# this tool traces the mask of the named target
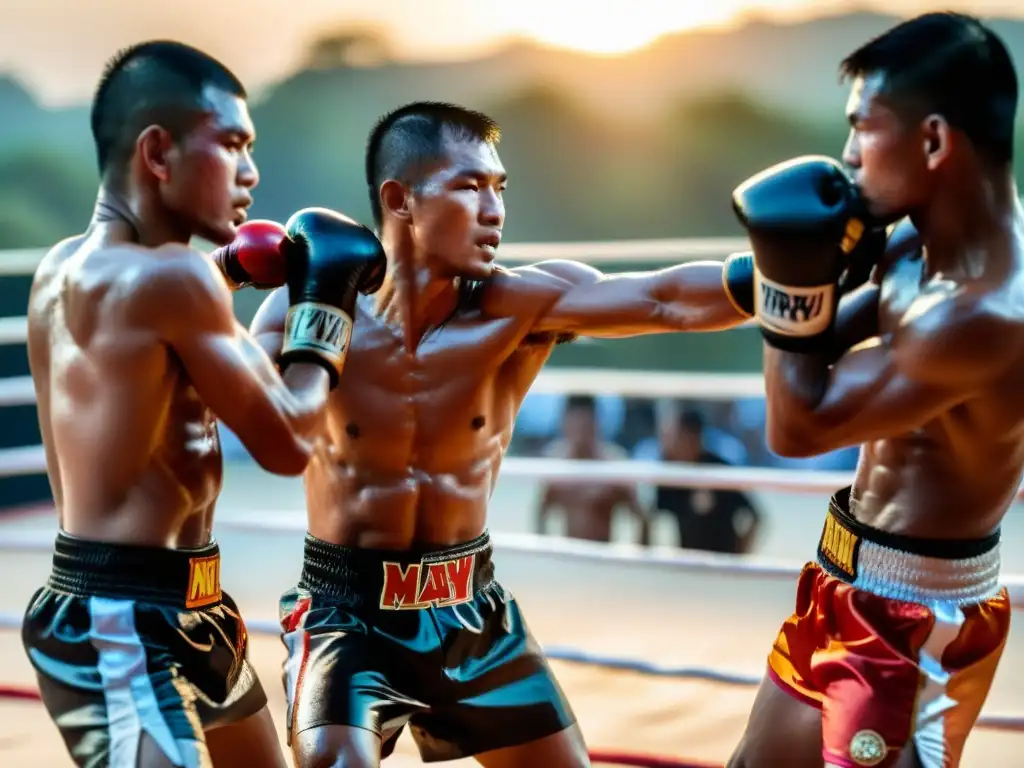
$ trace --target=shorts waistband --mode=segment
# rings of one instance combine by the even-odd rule
[[[975,604],[996,596],[1000,590],[1000,531],[981,539],[963,540],[925,539],[882,531],[857,521],[849,512],[849,487],[832,496],[817,553],[817,562],[829,574],[860,589],[886,598],[914,603],[943,602],[959,604]]]
[[[304,563],[299,587],[312,593],[352,604],[387,610],[412,610],[455,605],[471,601],[477,592],[493,582],[492,548],[489,535],[487,531],[475,539],[449,548],[425,551],[398,551],[350,548],[321,540],[306,533]]]
[[[102,597],[180,606],[190,610],[221,602],[222,597],[220,581],[220,552],[216,541],[197,548],[170,549],[150,546],[115,544],[82,539],[59,532],[56,539],[51,574],[47,583],[50,588],[80,597]]]

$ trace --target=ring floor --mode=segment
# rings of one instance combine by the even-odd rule
[[[528,553],[497,550],[497,575],[517,596],[535,633],[544,645],[577,647],[591,653],[646,660],[664,666],[704,666],[746,674],[762,674],[767,650],[780,622],[791,610],[794,584],[788,579],[753,579],[749,576],[687,571],[660,566],[565,559],[549,552]],[[670,756],[722,764],[739,739],[755,692],[753,688],[677,678],[653,677],[555,661],[555,669],[577,713],[590,747]],[[278,596],[299,574],[302,534],[229,531],[218,534],[223,554],[223,584],[235,597],[248,619],[274,620]],[[70,766],[40,703],[0,699],[0,766]],[[34,589],[47,577],[50,558],[43,552],[4,552],[0,560],[0,612],[21,612]],[[1024,716],[1024,631],[1015,625],[985,712]],[[277,520],[301,518],[297,498],[291,506],[274,505],[274,480],[261,489],[251,487],[256,475],[231,468],[228,488],[218,513],[221,520],[251,518],[255,499],[262,499],[261,509],[291,509],[272,515]],[[963,768],[1008,768],[1019,765],[1024,733],[977,730],[968,743]],[[284,648],[275,636],[257,635],[253,639],[253,660],[268,692],[275,721],[281,726],[284,708],[279,674]],[[0,631],[0,683],[32,685],[32,674],[15,631]],[[15,528],[55,531],[53,515],[17,518],[0,524],[0,535]],[[403,736],[395,756],[384,764],[393,768],[420,764],[411,740]],[[532,491],[524,488],[503,502],[526,509],[533,504]],[[804,522],[797,518],[792,533],[798,539],[808,537]],[[476,765],[471,761],[458,761],[451,766]]]

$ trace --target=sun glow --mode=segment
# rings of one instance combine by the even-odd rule
[[[647,46],[662,36],[677,31],[726,20],[738,4],[735,0],[717,0],[701,4],[693,0],[632,0],[628,2],[580,2],[576,0],[518,0],[509,6],[507,24],[518,32],[543,44],[602,55],[622,54]]]

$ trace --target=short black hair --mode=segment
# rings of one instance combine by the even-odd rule
[[[896,110],[904,103],[909,109],[921,109],[920,118],[932,112],[942,114],[950,125],[963,131],[982,155],[997,163],[1011,163],[1013,156],[1014,126],[1018,95],[1017,77],[1012,59],[1004,43],[994,32],[975,17],[954,12],[936,12],[918,16],[897,25],[847,56],[839,66],[843,78],[881,74],[885,77],[881,96],[890,98]]]
[[[565,405],[565,412],[576,411],[585,411],[591,414],[596,414],[597,406],[595,397],[591,395],[584,395],[578,394],[568,396]]]
[[[446,139],[457,141],[478,141],[495,144],[500,140],[500,129],[495,120],[480,112],[444,102],[422,101],[405,105],[383,116],[375,125],[370,134],[366,150],[365,171],[374,223],[380,229],[383,217],[379,196],[380,185],[388,179],[396,179],[414,185],[423,173],[443,155]]]
[[[690,407],[685,407],[680,410],[677,419],[678,428],[683,432],[691,434],[702,434],[705,426],[705,420],[703,414],[697,409]]]
[[[219,61],[197,49],[175,41],[157,40],[141,43],[119,51],[107,64],[94,95],[91,112],[91,126],[101,176],[125,169],[139,134],[149,125],[157,124],[167,129],[176,140],[189,131],[206,111],[203,92],[211,86],[246,99],[246,91],[237,77]]]

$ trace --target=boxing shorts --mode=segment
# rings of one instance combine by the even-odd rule
[[[999,583],[999,533],[983,539],[954,541],[922,539],[883,532],[857,522],[849,512],[849,487],[832,497],[818,549],[817,562],[806,565],[799,578],[795,611],[780,630],[769,658],[769,675],[782,690],[822,711],[823,762],[844,767],[894,765],[903,749],[914,749],[923,768],[955,767],[988,693],[1009,632],[1011,600]]]
[[[247,631],[235,605],[220,589],[220,557],[217,545],[175,550],[154,547],[116,545],[84,540],[58,533],[51,574],[46,585],[34,594],[23,619],[22,640],[37,676],[41,697],[77,766],[134,766],[144,733],[174,766],[192,767],[211,764],[203,732],[254,715],[266,705],[266,696],[247,658]]]
[[[389,756],[406,724],[425,762],[462,758],[547,737],[572,725],[576,720],[537,642],[533,638],[513,597],[495,579],[489,535],[449,549],[423,552],[350,549],[306,535],[303,571],[298,586],[281,599],[281,622],[287,654],[284,670],[289,745],[304,730],[330,725],[352,726],[372,731],[382,737],[381,758]]]

